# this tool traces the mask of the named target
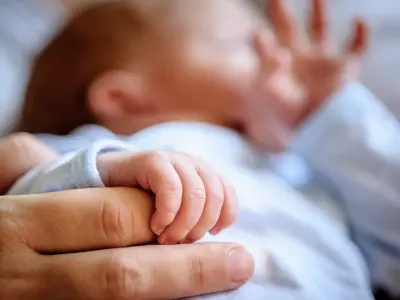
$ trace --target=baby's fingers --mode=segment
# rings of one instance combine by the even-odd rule
[[[236,221],[238,214],[238,201],[236,191],[233,186],[229,184],[226,180],[222,179],[221,180],[224,192],[224,201],[219,219],[216,225],[212,228],[210,232],[215,235],[230,226]]]
[[[348,50],[349,54],[353,56],[353,55],[360,56],[364,54],[366,50],[368,41],[369,31],[367,26],[365,22],[361,19],[357,19],[354,25],[353,34],[349,42]]]
[[[269,13],[270,20],[277,38],[281,44],[292,49],[293,47],[297,46],[299,36],[298,27],[294,19],[294,18],[285,5],[284,0],[267,0],[267,9]]]
[[[203,212],[206,199],[206,191],[203,182],[197,173],[196,169],[190,160],[180,159],[175,162],[174,165],[175,169],[179,176],[182,183],[183,191],[182,203],[178,213],[173,223],[165,229],[165,230],[161,235],[158,240],[160,244],[174,244],[185,239],[188,234],[195,226],[198,222]]]
[[[148,188],[156,195],[156,211],[153,216],[151,222],[151,228],[155,234],[159,235],[163,232],[165,228],[173,222],[180,208],[183,194],[181,181],[175,169],[165,156],[169,155],[161,152],[154,152],[146,158],[145,162],[148,166],[147,179],[146,177],[147,182],[140,183],[143,188],[148,184]]]
[[[260,71],[261,75],[264,75],[263,72],[267,72],[271,70],[276,62],[274,61],[276,52],[276,49],[274,53],[271,49],[275,49],[275,42],[272,33],[268,31],[257,33],[254,37],[253,44],[254,50],[259,59],[260,63]]]
[[[198,173],[204,184],[206,192],[206,201],[202,216],[199,221],[196,225],[190,232],[186,238],[184,242],[189,243],[196,241],[200,239],[215,226],[220,216],[221,211],[224,201],[224,190],[223,185],[219,176],[212,170],[208,168],[199,168]]]
[[[326,41],[327,24],[326,13],[326,4],[324,0],[313,0],[312,2],[312,6],[310,20],[310,30],[309,28],[310,33],[310,37],[314,42],[323,43]]]

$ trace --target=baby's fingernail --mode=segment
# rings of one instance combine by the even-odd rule
[[[157,236],[158,234],[158,236],[162,234],[163,230],[163,228],[159,227],[153,227],[153,231]]]
[[[236,249],[230,253],[227,260],[227,264],[229,275],[230,280],[237,283],[241,283],[249,279],[252,275],[254,271],[254,260],[252,255],[244,249]]]
[[[164,236],[159,236],[158,239],[158,243],[162,245],[164,245],[166,242],[166,237]]]
[[[159,236],[163,231],[163,230],[162,226],[159,225],[156,219],[156,218],[153,217],[153,218],[151,222],[151,228],[154,233]]]
[[[186,244],[191,244],[195,242],[196,240],[192,238],[187,238],[185,239],[179,243]]]
[[[215,228],[213,228],[210,232],[211,234],[215,236],[216,235],[220,233],[222,231],[221,228],[217,227]]]
[[[165,236],[166,235],[161,235],[158,240],[159,244],[164,245],[171,245],[178,244],[178,242],[172,239]]]

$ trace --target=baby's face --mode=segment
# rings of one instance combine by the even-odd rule
[[[156,101],[165,105],[161,110],[165,113],[166,119],[185,119],[209,122],[238,129],[250,139],[266,147],[271,138],[270,125],[274,99],[269,96],[260,96],[258,81],[260,60],[254,48],[254,37],[257,32],[267,32],[267,27],[262,19],[241,1],[225,0],[203,0],[199,1],[175,0],[171,17],[164,17],[159,24],[162,34],[156,39],[157,57],[153,62],[154,66],[154,97],[160,98]],[[281,50],[271,35],[269,44],[271,76],[279,76],[286,77],[290,71],[286,62],[281,59]],[[280,85],[267,87],[278,91],[266,91],[268,95],[279,94]]]

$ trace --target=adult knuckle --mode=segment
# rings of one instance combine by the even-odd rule
[[[24,157],[26,161],[30,162],[31,164],[35,163],[38,159],[38,157],[42,157],[51,158],[56,155],[55,151],[43,144],[33,135],[28,133],[21,132],[19,133],[15,133],[11,135],[6,139],[6,143],[8,143],[8,151],[12,151],[16,155],[20,157]]]
[[[0,214],[0,256],[3,249],[7,244],[7,240],[8,232],[7,224],[5,224],[4,219],[3,221]]]
[[[5,201],[0,203],[0,252],[3,247],[7,247],[8,242],[11,238],[23,240],[22,237],[25,233],[26,227],[23,222],[17,219],[13,213],[14,209],[12,203],[10,203]]]
[[[131,215],[129,214],[129,210],[124,209],[118,201],[111,201],[105,200],[101,206],[100,215],[100,219],[101,227],[107,240],[112,242],[118,246],[124,246],[129,244],[132,233],[131,224],[132,224]]]
[[[9,280],[2,280],[0,277],[0,299],[21,299],[21,290],[17,288],[16,288],[7,281]]]
[[[0,201],[0,244],[3,242],[6,230],[7,231],[8,231],[9,223],[7,213],[3,211],[2,212],[1,203]]]
[[[201,256],[195,256],[191,258],[190,266],[191,264],[191,272],[192,276],[190,281],[191,289],[196,290],[194,291],[200,290],[204,290],[206,284],[206,280],[205,263]]]
[[[119,300],[138,299],[136,298],[140,297],[139,288],[143,285],[144,279],[144,275],[136,260],[132,257],[124,254],[121,252],[116,252],[110,260],[108,268],[106,271],[106,285],[105,283],[106,292],[110,297],[110,299]]]
[[[20,133],[15,133],[10,135],[8,139],[10,143],[16,146],[24,146],[33,144],[37,142],[36,138],[32,135],[28,133],[22,132],[18,132]]]

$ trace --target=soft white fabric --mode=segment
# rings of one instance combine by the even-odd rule
[[[310,173],[306,172],[302,175],[309,186],[304,189],[305,197],[263,165],[269,158],[260,156],[236,133],[227,129],[199,123],[167,123],[148,128],[131,137],[114,137],[116,142],[107,142],[106,148],[100,148],[96,140],[109,139],[113,134],[102,128],[94,126],[79,129],[69,137],[39,136],[48,144],[67,153],[75,148],[76,154],[68,158],[33,170],[12,189],[11,194],[47,192],[56,189],[68,189],[99,186],[97,170],[93,166],[96,155],[101,149],[109,151],[110,146],[127,151],[131,145],[140,150],[165,150],[180,151],[201,156],[215,167],[230,180],[237,190],[240,203],[240,217],[234,225],[216,237],[206,236],[203,241],[234,241],[246,245],[256,258],[256,271],[251,281],[241,289],[207,297],[213,299],[276,299],[335,300],[372,299],[370,282],[384,286],[394,293],[400,293],[396,281],[400,273],[400,234],[397,214],[400,210],[398,176],[400,160],[396,145],[400,137],[400,124],[383,105],[361,85],[355,84],[346,87],[335,96],[333,101],[311,119],[309,123],[299,134],[292,148],[292,154],[303,158],[312,168]],[[330,204],[343,210],[359,249],[363,252],[371,274],[367,270],[363,258],[338,219],[332,216],[322,203],[313,201],[312,196],[318,192],[329,195],[328,200]],[[299,163],[293,160],[288,164],[275,164],[274,168],[281,168],[280,175],[289,174],[281,169]],[[386,129],[386,136],[380,133]]]
[[[130,143],[139,149],[157,149],[178,150],[200,155],[211,163],[236,186],[240,202],[240,216],[236,224],[216,237],[208,236],[203,241],[234,241],[246,245],[256,258],[256,272],[251,282],[237,291],[206,297],[213,299],[246,299],[262,300],[269,299],[284,300],[288,299],[331,300],[353,300],[355,296],[359,299],[372,300],[369,290],[368,276],[360,255],[345,233],[320,209],[303,198],[282,181],[268,171],[259,171],[251,167],[248,160],[250,150],[239,136],[227,130],[203,124],[166,124],[151,128],[133,137]],[[37,169],[27,175],[28,180],[22,179],[10,193],[16,194],[54,191],[57,187],[65,189],[82,187],[82,182],[87,182],[87,187],[96,187],[101,186],[97,181],[89,180],[83,175],[88,174],[90,162],[83,164],[84,158],[94,160],[88,153],[97,153],[91,147],[98,149],[96,143],[84,150],[80,150],[72,157],[68,154],[61,160]],[[128,146],[119,148],[126,151]]]

